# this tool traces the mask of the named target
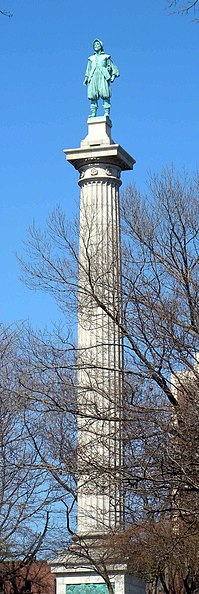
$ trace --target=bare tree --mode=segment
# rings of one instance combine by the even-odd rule
[[[175,414],[164,396],[154,391],[153,385],[145,391],[143,385],[135,387],[131,405],[126,404],[126,419],[124,425],[125,459],[123,474],[126,496],[125,500],[126,526],[125,530],[119,534],[109,534],[109,548],[112,552],[112,556],[120,551],[120,557],[126,560],[133,573],[145,579],[149,592],[163,591],[167,594],[192,593],[198,588],[199,570],[197,549],[199,542],[198,451],[198,385],[184,377],[184,389],[182,390],[182,375],[181,378],[179,408]]]
[[[152,381],[164,392],[172,405],[177,406],[170,379],[181,369],[192,371],[195,375],[194,355],[198,347],[198,249],[197,244],[198,222],[198,177],[191,182],[186,175],[182,179],[170,171],[163,171],[161,178],[153,177],[150,182],[149,197],[142,197],[135,187],[127,188],[122,201],[123,259],[123,320],[118,320],[116,311],[113,306],[102,294],[102,285],[108,281],[111,263],[103,280],[95,262],[99,245],[93,255],[90,239],[92,233],[88,234],[86,250],[87,258],[86,264],[80,264],[78,254],[78,226],[69,226],[63,213],[58,208],[50,217],[46,231],[42,233],[34,227],[31,228],[27,249],[30,256],[29,261],[24,262],[25,282],[34,288],[50,291],[54,296],[64,312],[77,312],[78,279],[78,266],[85,266],[81,278],[87,278],[86,289],[85,282],[79,283],[79,291],[85,294],[85,303],[89,312],[89,303],[95,302],[121,329],[125,342],[127,372],[136,377]]]
[[[62,419],[57,426],[57,420],[53,414],[54,424],[48,418],[44,426],[45,406],[45,395],[42,382],[43,377],[39,387],[37,375],[34,376],[34,359],[32,351],[31,365],[28,351],[23,343],[25,332],[25,328],[4,328],[1,324],[0,331],[0,412],[1,417],[0,432],[0,576],[2,581],[10,581],[16,593],[18,586],[17,576],[21,568],[29,568],[37,553],[45,554],[56,550],[56,530],[53,524],[54,508],[56,509],[56,519],[59,513],[58,504],[61,499],[58,482],[52,482],[53,469],[51,462],[53,457],[55,467],[58,456],[57,443],[52,444],[51,436],[55,428],[57,439]],[[42,461],[44,439],[47,435],[48,440],[49,456],[47,465]],[[31,428],[35,419],[41,415],[41,419],[35,424],[34,443],[31,434]],[[50,387],[45,380],[45,387],[49,401],[54,387]],[[61,476],[61,460],[58,468]]]
[[[124,535],[110,534],[109,558],[114,556],[114,543],[131,542],[128,558],[132,557],[134,544],[142,546],[142,537],[154,553],[150,558],[151,569],[136,567],[139,574],[146,570],[157,581],[166,577],[167,565],[160,576],[159,565],[155,563],[158,551],[150,545],[150,532],[153,526],[158,532],[159,552],[164,558],[163,533],[168,529],[168,551],[178,546],[177,536],[181,546],[183,566],[188,554],[187,544],[198,537],[198,459],[194,439],[197,434],[198,412],[197,402],[198,372],[195,354],[198,348],[198,196],[199,180],[197,176],[191,182],[187,175],[177,177],[171,168],[162,172],[162,177],[151,177],[148,197],[142,197],[136,187],[129,187],[124,194],[121,207],[123,240],[123,318],[119,318],[114,303],[114,288],[111,296],[108,288],[110,269],[114,262],[110,262],[103,278],[97,265],[99,245],[94,252],[91,244],[92,228],[87,230],[84,263],[78,261],[78,223],[69,226],[64,215],[58,208],[50,217],[46,231],[42,233],[34,227],[30,230],[28,248],[30,259],[23,263],[26,281],[31,287],[51,291],[64,313],[71,314],[73,323],[77,313],[78,289],[84,297],[82,304],[90,313],[93,303],[117,325],[124,338],[125,350],[126,405],[121,409],[121,419],[124,428],[125,464],[120,467],[119,478],[126,492],[126,518],[129,528]],[[25,410],[26,428],[38,455],[53,479],[59,486],[59,495],[72,486],[71,496],[75,499],[76,470],[70,460],[75,458],[75,450],[71,430],[67,433],[66,426],[75,409],[75,371],[77,367],[76,348],[73,339],[67,340],[67,356],[54,346],[40,351],[36,337],[31,344],[29,359],[31,372],[32,350],[35,356],[34,378],[39,378],[37,387],[28,389],[28,376],[24,381],[24,387],[30,404],[32,396],[43,407],[44,417],[38,420],[33,411]],[[65,452],[61,438],[51,446],[49,457],[40,436],[45,435],[44,443],[49,443],[56,431],[61,435],[59,413],[63,408],[65,415],[67,442]],[[106,547],[92,562],[102,575],[104,562],[106,571],[108,560]],[[103,470],[92,457],[87,471],[98,480]],[[100,390],[100,370],[98,370],[99,385],[93,385],[94,369],[90,363],[87,370],[89,389]],[[52,431],[48,430],[51,419],[50,410],[52,406],[59,412]],[[180,574],[184,587],[190,587],[190,573],[183,570]],[[88,543],[81,542],[79,554],[89,557]],[[63,476],[59,476],[59,461],[56,452],[60,452],[62,443]],[[186,402],[176,394],[176,382],[180,383]],[[168,585],[168,591],[180,592],[176,580],[174,585]],[[70,386],[64,399],[61,395],[64,385]],[[91,413],[105,422],[97,408]],[[118,470],[114,478],[112,467],[105,470],[112,473],[113,481],[118,480]],[[175,572],[175,557],[174,553],[170,581]],[[191,428],[193,410],[195,415],[195,433]],[[197,566],[190,556],[191,572]],[[191,376],[191,386],[181,380]],[[180,527],[180,537],[176,532],[176,517]],[[74,379],[69,380],[69,371]],[[74,396],[71,401],[72,387]]]
[[[108,570],[108,566],[113,560],[112,550],[106,546],[104,538],[98,540],[93,549],[93,542],[75,536],[76,523],[74,517],[75,506],[77,494],[77,473],[76,412],[76,378],[75,373],[77,365],[75,348],[69,341],[69,337],[63,338],[60,333],[56,333],[56,339],[47,332],[37,335],[29,328],[26,334],[23,327],[23,336],[20,343],[21,353],[21,359],[18,369],[21,391],[20,406],[23,410],[24,425],[28,440],[36,454],[39,468],[46,472],[46,479],[51,487],[51,497],[56,499],[57,511],[59,515],[62,507],[62,527],[60,523],[58,543],[64,550],[62,563],[65,563],[69,535],[72,540],[67,556],[69,561],[72,556],[77,564],[82,562],[87,566],[92,566],[103,579],[107,585],[109,592],[113,594],[112,586]],[[108,471],[103,466],[99,467],[98,462],[93,463],[91,458],[89,466],[87,461],[86,471],[92,482],[95,475],[95,487],[97,488],[101,475]],[[100,411],[96,409],[86,417],[85,412],[79,410],[79,417],[83,416],[86,430],[88,425],[90,430],[91,415],[95,421],[100,418]],[[83,447],[79,454],[79,462],[85,466],[87,458]],[[65,535],[62,531],[64,512],[65,509],[66,522]],[[56,551],[56,542],[54,542],[54,556]],[[59,551],[59,558],[62,559],[62,553]],[[100,438],[95,436],[95,441]]]
[[[152,521],[144,521],[138,525],[134,524],[123,534],[115,535],[115,542],[113,538],[110,546],[120,548],[120,555],[125,557],[128,549],[129,563],[129,567],[134,574],[140,576],[145,580],[147,591],[152,594],[160,592],[176,594],[190,594],[198,590],[199,574],[198,554],[197,554],[199,538],[198,532],[189,537],[183,528],[178,534],[174,532],[172,523],[163,519],[158,522]]]
[[[7,10],[0,9],[0,14],[4,16],[9,17],[9,18],[13,16],[13,14],[9,11],[5,11]]]
[[[172,8],[174,13],[183,14],[187,14],[192,13],[194,16],[194,21],[198,21],[197,15],[198,7],[198,0],[187,0],[187,2],[183,0],[167,0],[167,1],[169,8]]]

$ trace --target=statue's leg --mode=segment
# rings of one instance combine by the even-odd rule
[[[91,113],[89,117],[95,117],[97,112],[98,104],[98,103],[97,99],[91,99],[90,103],[90,107]]]
[[[110,115],[110,99],[108,98],[106,99],[104,99],[103,104],[104,111],[105,115],[109,117]]]

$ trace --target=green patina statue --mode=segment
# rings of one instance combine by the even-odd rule
[[[110,83],[112,83],[116,77],[120,75],[118,68],[113,62],[109,54],[104,53],[103,48],[103,42],[96,38],[93,43],[94,54],[88,58],[88,63],[85,75],[84,84],[88,86],[88,99],[90,100],[91,112],[90,117],[95,117],[97,112],[99,98],[103,99],[103,106],[105,115],[110,116],[110,106],[111,88]]]

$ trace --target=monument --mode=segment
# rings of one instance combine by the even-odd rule
[[[79,172],[80,200],[79,279],[78,326],[77,426],[78,430],[78,453],[77,526],[76,537],[67,551],[63,552],[53,564],[52,571],[56,573],[56,594],[106,594],[110,589],[117,594],[138,594],[144,591],[142,582],[129,574],[127,561],[111,556],[106,548],[106,542],[110,544],[111,537],[124,529],[124,497],[121,478],[123,463],[122,417],[123,385],[123,340],[121,331],[122,311],[120,215],[119,204],[119,190],[121,183],[121,171],[132,170],[135,160],[118,144],[112,140],[110,115],[110,84],[119,73],[109,54],[103,53],[103,43],[98,39],[94,41],[94,56],[90,57],[86,72],[85,81],[88,86],[88,96],[91,102],[91,115],[88,119],[88,133],[78,148],[64,150],[67,160]],[[97,117],[98,99],[102,99],[105,115]]]

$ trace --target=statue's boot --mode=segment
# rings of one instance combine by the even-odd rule
[[[96,115],[97,110],[91,110],[91,112],[88,117],[95,117]]]
[[[109,100],[105,100],[103,101],[104,115],[110,117],[110,102]]]
[[[90,111],[91,109],[91,115],[90,113],[89,117],[95,117],[97,112],[97,108],[98,104],[96,100],[91,100]]]

